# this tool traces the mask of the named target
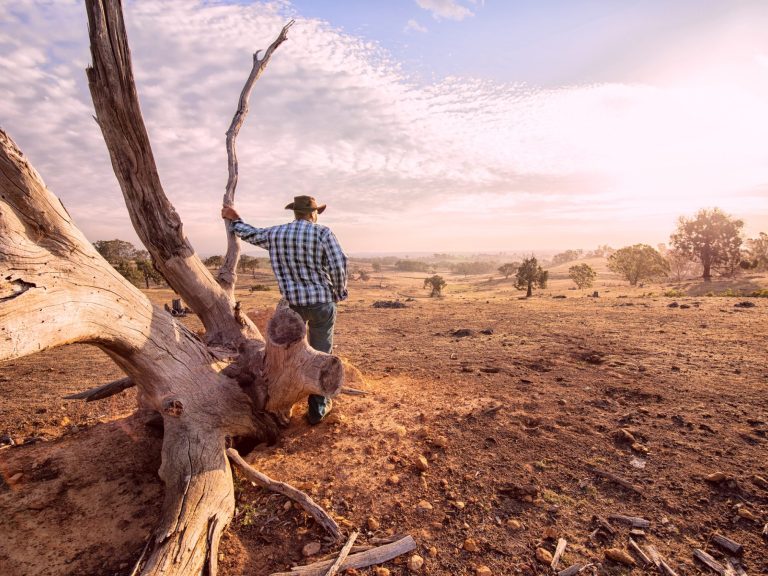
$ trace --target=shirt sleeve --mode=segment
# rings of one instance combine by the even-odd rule
[[[331,280],[334,299],[336,302],[344,300],[348,297],[347,282],[348,271],[347,268],[347,258],[343,252],[334,234],[330,230],[323,244],[324,255],[328,268],[328,272]]]
[[[240,219],[231,221],[228,229],[241,239],[247,242],[266,249],[269,249],[269,228],[258,228],[248,225]]]

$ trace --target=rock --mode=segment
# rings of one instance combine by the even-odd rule
[[[558,538],[559,532],[555,526],[551,526],[546,528],[543,534],[543,539],[547,540],[554,540]]]
[[[455,501],[451,503],[454,507],[460,510],[464,509],[466,505],[465,504],[463,501]]]
[[[435,558],[433,557],[437,557],[438,553],[438,551],[436,547],[435,546],[431,546],[428,551],[429,556]]]
[[[368,517],[367,521],[367,525],[369,530],[374,531],[378,530],[380,527],[380,522],[376,519],[373,517]]]
[[[448,445],[448,441],[446,437],[444,436],[438,436],[431,440],[432,444],[440,448],[446,448]]]
[[[640,453],[647,454],[650,452],[650,449],[646,446],[638,442],[636,442],[631,445],[632,450],[633,450]]]
[[[388,478],[388,482],[393,485],[397,485],[400,484],[400,478],[397,474],[393,474]]]
[[[632,444],[638,441],[633,434],[627,429],[621,428],[617,433],[617,439],[622,442],[626,442]]]
[[[706,481],[712,483],[719,483],[733,479],[730,475],[718,471],[707,476],[705,478]]]
[[[292,502],[289,500],[284,503],[283,508],[286,512],[287,511],[291,510],[292,506]]]
[[[8,483],[13,484],[17,482],[22,478],[23,474],[22,472],[18,472],[8,478]]]
[[[757,305],[753,302],[749,301],[744,301],[734,304],[734,307],[741,308],[751,308],[756,306]]]
[[[466,551],[474,553],[479,551],[479,547],[476,541],[472,538],[467,538],[464,542],[462,548]]]
[[[374,575],[377,576],[390,576],[390,571],[388,568],[382,567],[376,567],[374,570]]]
[[[320,542],[314,541],[306,544],[302,549],[302,556],[309,557],[315,555],[321,550],[321,546]]]
[[[508,519],[506,523],[508,527],[512,529],[513,530],[517,531],[522,529],[522,525],[521,522],[515,519]]]
[[[424,564],[424,559],[420,556],[414,553],[409,559],[407,563],[407,568],[408,566],[409,571],[416,572],[422,568]]]
[[[635,566],[636,564],[632,556],[626,551],[622,549],[616,548],[605,549],[604,554],[606,558],[623,564],[631,566]]]
[[[759,519],[755,514],[748,509],[744,507],[740,507],[737,511],[738,516],[745,519],[752,521],[758,521]]]
[[[424,512],[428,512],[432,510],[433,510],[433,505],[429,502],[425,500],[421,500],[417,505],[417,507],[420,511]]]
[[[673,302],[667,305],[669,306],[667,307],[671,308],[675,308],[679,307],[679,304],[677,302]]]
[[[551,565],[553,558],[552,554],[547,550],[543,548],[539,547],[536,549],[535,556],[539,562],[548,566]]]
[[[483,565],[478,567],[475,570],[475,575],[478,576],[491,576],[494,574],[488,566]]]
[[[425,456],[419,455],[414,462],[414,466],[421,471],[427,471],[429,467],[429,464]]]

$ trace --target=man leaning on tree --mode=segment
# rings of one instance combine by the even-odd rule
[[[326,205],[318,205],[312,196],[297,196],[285,208],[294,212],[295,219],[290,223],[264,228],[256,228],[242,221],[236,210],[229,206],[222,207],[222,217],[230,221],[229,229],[242,240],[268,250],[272,268],[277,279],[281,294],[308,325],[309,345],[317,350],[328,353],[332,353],[334,325],[336,318],[336,303],[347,298],[347,259],[334,235],[329,228],[317,223],[318,214],[324,213]],[[330,412],[332,403],[330,398],[318,395],[310,395],[308,399],[308,419],[311,424],[317,424]]]

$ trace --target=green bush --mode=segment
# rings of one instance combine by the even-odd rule
[[[674,298],[678,297],[682,297],[686,296],[685,292],[675,289],[671,289],[662,294],[666,297],[670,297]]]
[[[269,291],[272,289],[268,286],[263,284],[257,284],[250,287],[250,291],[252,292],[261,291]]]
[[[749,295],[753,297],[768,298],[768,289],[760,289],[762,290],[757,290],[753,292]]]

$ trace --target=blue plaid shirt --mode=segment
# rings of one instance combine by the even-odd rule
[[[268,250],[273,271],[277,279],[280,291],[291,305],[303,306],[341,301],[347,298],[347,259],[334,235],[328,227],[304,220],[295,220],[286,224],[265,228],[255,228],[238,219],[231,222],[230,229],[235,235],[247,242]]]

